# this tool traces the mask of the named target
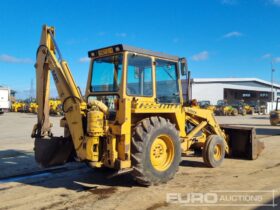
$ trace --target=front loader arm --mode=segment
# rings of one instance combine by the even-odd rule
[[[49,105],[50,73],[51,71],[58,93],[58,95],[62,103],[63,110],[71,136],[77,155],[80,159],[85,159],[85,151],[82,146],[85,140],[82,121],[82,114],[81,107],[86,109],[86,105],[76,85],[66,61],[62,60],[61,55],[54,39],[54,27],[43,26],[40,45],[37,51],[37,61],[35,65],[36,69],[36,76],[37,82],[36,86],[37,102],[39,106],[38,109],[38,119],[37,123],[34,127],[32,134],[32,136],[38,139],[42,139],[45,137],[52,137],[51,130],[51,124],[49,118]],[[57,59],[56,53],[60,56]]]
[[[186,115],[186,122],[189,122],[194,125],[194,128],[187,134],[185,142],[182,145],[184,150],[189,147],[187,142],[193,138],[202,130],[204,134],[208,133],[209,136],[214,134],[222,137],[225,141],[226,148],[225,149],[228,156],[231,157],[246,159],[250,159],[252,160],[257,158],[264,148],[264,144],[256,139],[256,133],[255,128],[226,125],[219,125],[215,118],[215,117],[212,111],[194,107],[183,107]]]
[[[208,126],[211,130],[211,134],[215,134],[220,136],[224,139],[226,139],[226,135],[225,134],[220,127],[214,116],[212,111],[204,109],[192,107],[185,107],[184,110],[186,114],[186,120],[197,126],[201,125],[201,129],[199,129],[199,131],[205,127]],[[195,132],[194,136],[196,134]]]

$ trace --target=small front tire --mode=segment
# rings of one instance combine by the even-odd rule
[[[221,165],[224,159],[225,155],[225,142],[220,136],[216,135],[210,135],[207,139],[204,146],[203,151],[203,159],[205,164],[209,167],[215,168]]]

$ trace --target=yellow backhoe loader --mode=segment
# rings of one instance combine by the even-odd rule
[[[50,115],[62,115],[61,105],[61,101],[60,100],[52,99],[50,100],[49,101],[50,111]]]
[[[130,173],[138,183],[148,185],[163,183],[173,178],[179,166],[182,154],[194,150],[201,149],[204,162],[208,167],[218,167],[223,161],[225,156],[252,159],[256,159],[264,146],[255,139],[255,128],[220,127],[211,111],[184,105],[182,91],[180,74],[186,75],[187,69],[186,59],[174,56],[119,44],[105,48],[89,51],[90,64],[85,97],[83,97],[75,83],[67,63],[62,57],[54,38],[55,31],[53,27],[43,26],[40,44],[37,53],[36,71],[37,81],[38,120],[33,129],[32,135],[35,139],[35,157],[37,162],[44,167],[63,164],[73,158],[86,163],[92,167],[108,167],[116,170],[115,175]],[[56,137],[52,136],[49,112],[50,72],[52,75],[61,101],[64,114],[60,124],[64,127],[65,133],[64,137]]]
[[[238,114],[238,109],[228,104],[226,100],[218,100],[214,113],[216,114],[214,115],[225,116],[237,116]]]
[[[11,108],[12,112],[26,112],[27,108],[25,107],[27,107],[25,102],[14,102],[12,105],[12,110]]]

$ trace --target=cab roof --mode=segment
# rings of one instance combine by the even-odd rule
[[[178,61],[179,59],[179,57],[159,52],[156,52],[141,48],[139,48],[127,45],[119,44],[117,45],[109,46],[107,47],[94,50],[88,52],[88,56],[91,58],[92,57],[97,57],[111,54],[115,53],[122,52],[126,51],[133,52],[146,55],[158,57],[170,60]]]

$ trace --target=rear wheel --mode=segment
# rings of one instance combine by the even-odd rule
[[[275,120],[270,120],[270,124],[273,126],[277,126],[277,122],[273,121]]]
[[[137,182],[143,185],[150,185],[155,184],[164,183],[173,178],[175,174],[178,169],[181,158],[181,150],[179,138],[179,134],[174,125],[167,120],[161,117],[150,117],[152,118],[147,118],[138,123],[138,124],[134,129],[132,137],[132,142],[131,155],[133,167],[132,175]]]
[[[231,110],[233,111],[231,112],[233,116],[237,116],[238,114],[238,110],[235,108]]]
[[[256,110],[252,107],[250,111],[250,114],[254,115],[255,111]]]
[[[221,165],[224,159],[225,155],[225,143],[223,139],[220,136],[216,135],[210,135],[207,139],[204,146],[203,151],[203,159],[205,164],[209,167],[215,168]]]

